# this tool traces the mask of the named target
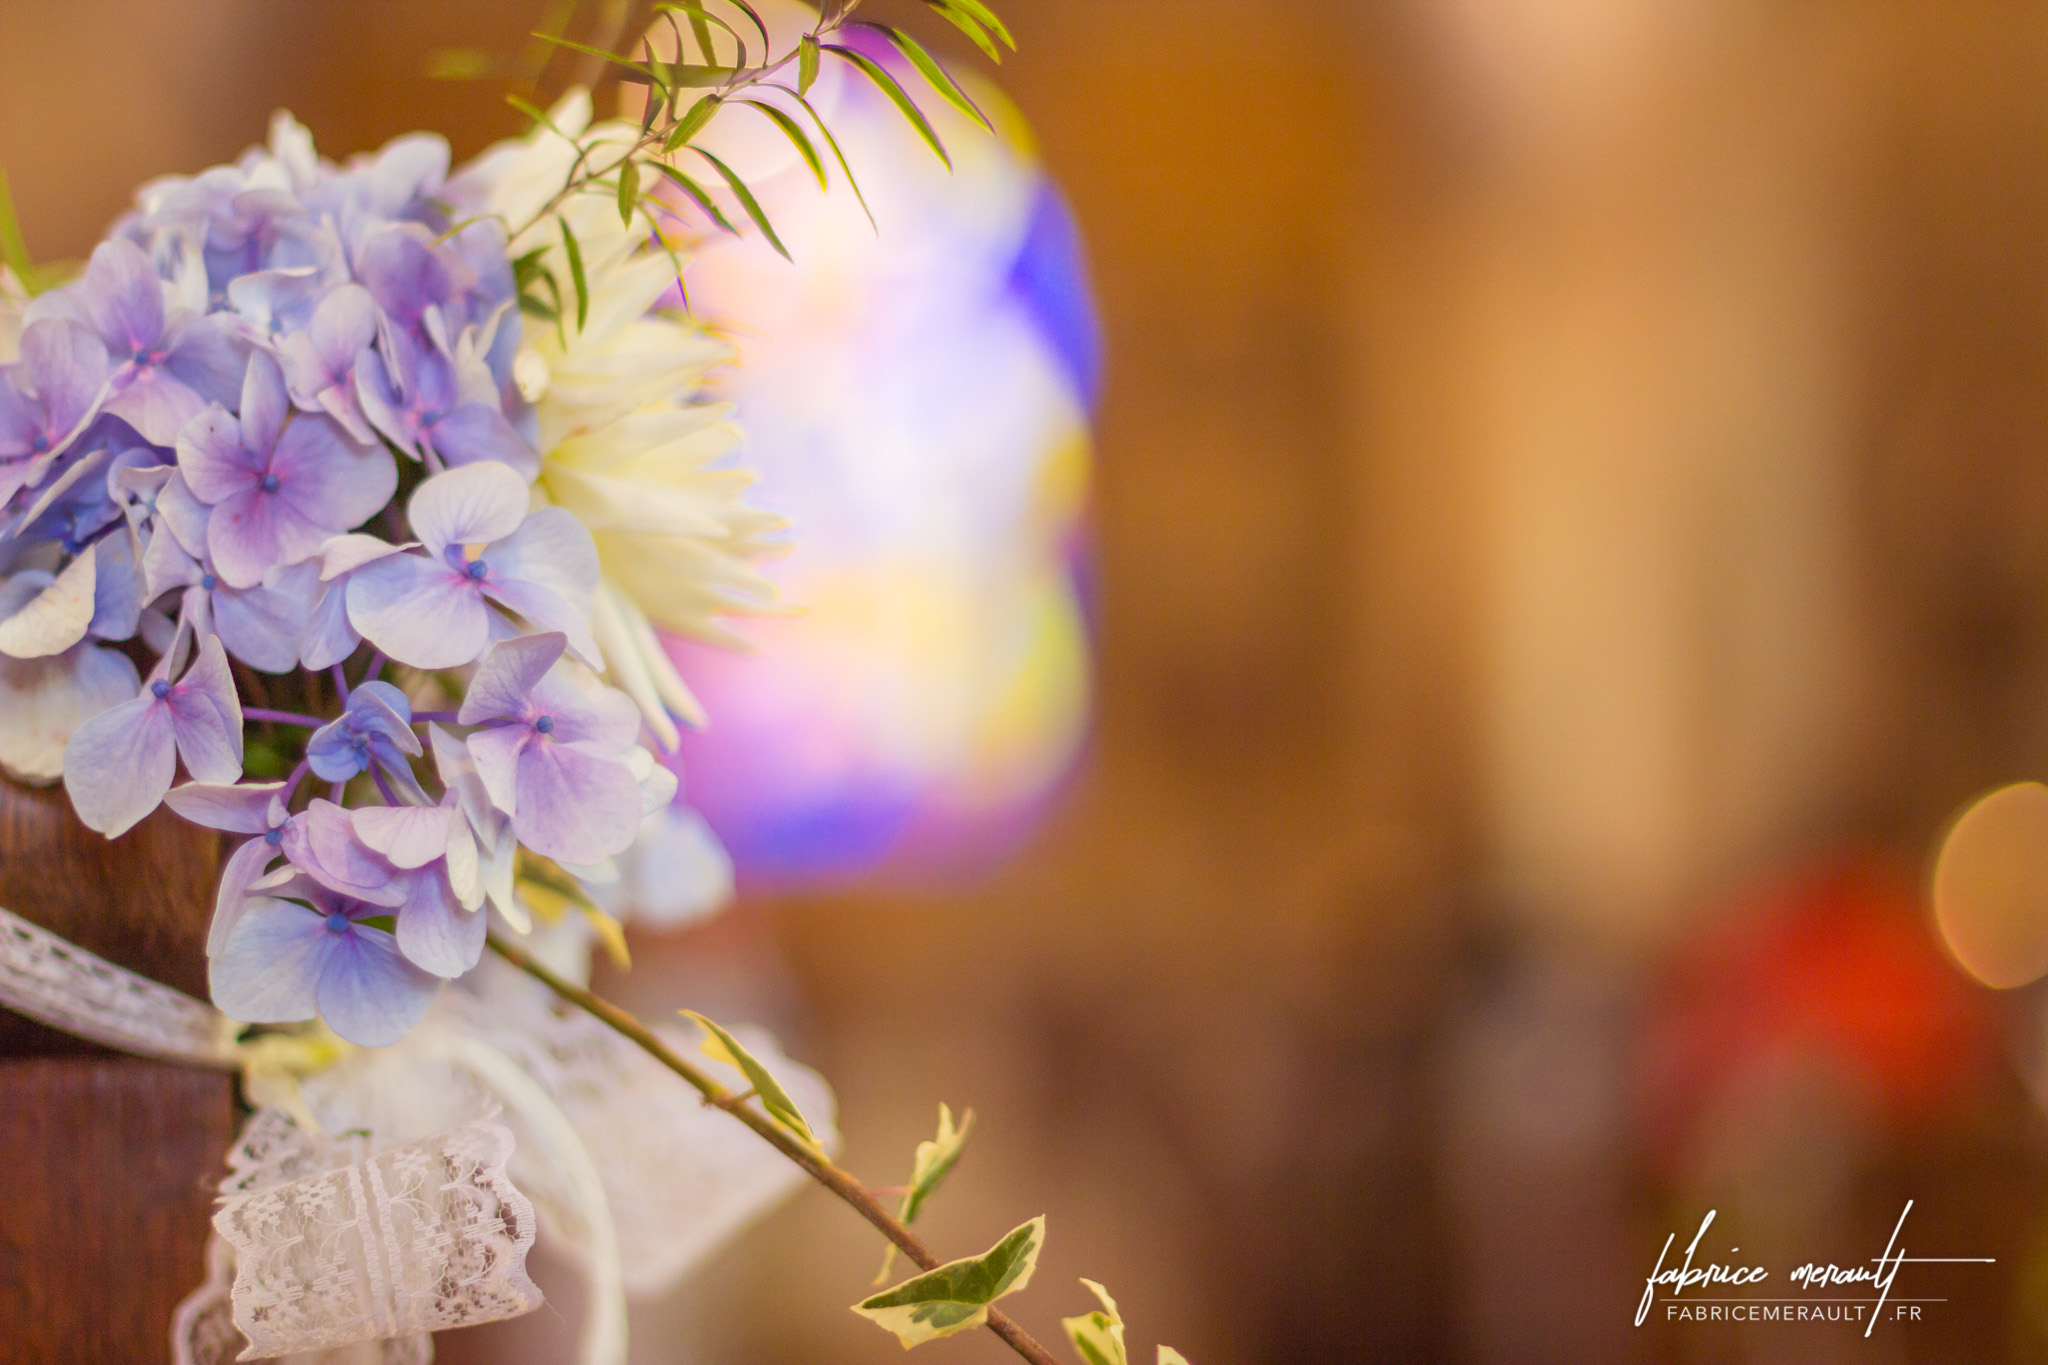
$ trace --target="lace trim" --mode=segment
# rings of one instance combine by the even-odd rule
[[[258,1115],[232,1156],[214,1226],[233,1252],[232,1322],[252,1343],[238,1359],[253,1360],[480,1324],[529,1312],[543,1301],[523,1264],[536,1236],[534,1209],[505,1173],[513,1136],[493,1118],[480,1119],[434,1137],[353,1161],[349,1144],[320,1144],[279,1109]]]
[[[115,965],[10,912],[0,908],[0,1005],[77,1036],[135,1054],[213,1067],[233,1067],[232,1025],[217,1010],[177,991]]]
[[[232,1293],[236,1262],[234,1249],[217,1234],[209,1238],[207,1255],[208,1275],[204,1284],[180,1304],[174,1316],[172,1332],[172,1365],[230,1365],[237,1361],[245,1340],[233,1321]],[[364,1342],[317,1351],[297,1352],[283,1358],[286,1365],[433,1365],[433,1337],[424,1335]]]

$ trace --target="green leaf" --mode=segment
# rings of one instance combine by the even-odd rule
[[[32,290],[35,271],[19,223],[7,176],[4,170],[0,170],[0,262],[12,270],[24,288]]]
[[[807,33],[800,38],[798,89],[800,94],[807,95],[817,76],[819,67],[819,51],[817,39],[813,34]]]
[[[961,1121],[956,1129],[949,1107],[941,1102],[939,1106],[939,1122],[935,1139],[919,1143],[915,1153],[912,1178],[899,1215],[905,1225],[913,1222],[923,1203],[937,1188],[958,1161],[973,1123],[973,1110],[963,1111]]]
[[[617,206],[624,225],[630,229],[634,211],[638,202],[640,186],[640,172],[637,164],[628,157],[619,168],[619,181],[617,193]]]
[[[895,1334],[906,1348],[984,1324],[992,1302],[1024,1288],[1032,1275],[1044,1237],[1045,1219],[1042,1215],[1012,1231],[983,1256],[947,1263],[856,1304],[852,1310]]]
[[[973,1110],[963,1111],[960,1124],[956,1129],[949,1106],[940,1103],[937,1135],[934,1140],[920,1142],[916,1148],[911,1179],[899,1210],[899,1218],[906,1226],[914,1221],[924,1201],[935,1191],[957,1162],[973,1122]],[[884,1262],[873,1283],[880,1284],[886,1281],[894,1262],[897,1249],[893,1243],[886,1249]]]
[[[1189,1365],[1185,1357],[1175,1349],[1162,1344],[1157,1349],[1157,1365]]]
[[[770,118],[792,143],[814,175],[821,190],[829,189],[824,166],[813,144],[800,126],[782,110],[763,101],[748,99],[743,102],[756,108]]]
[[[724,85],[735,76],[735,68],[678,63],[674,64],[661,64],[667,87],[678,89],[698,89]],[[638,75],[623,78],[630,82],[641,83]]]
[[[580,245],[566,219],[557,214],[575,293],[577,325],[579,333],[587,323],[589,304],[588,284]]]
[[[945,8],[969,16],[991,33],[1004,45],[1015,51],[1016,45],[1014,38],[991,8],[981,0],[939,0]]]
[[[764,53],[772,46],[769,32],[759,13],[747,0],[729,0],[733,5],[744,13],[753,24],[760,35]]]
[[[707,125],[723,103],[723,97],[716,94],[711,94],[703,97],[691,106],[676,123],[670,133],[665,144],[665,150],[672,153],[686,144]]]
[[[684,15],[688,20],[699,46],[699,51],[704,63],[715,65],[718,59],[712,46],[709,27],[714,25],[733,38],[736,45],[735,68],[745,68],[749,65],[745,40],[733,26],[704,7],[700,0],[666,0],[654,6],[657,12]],[[684,55],[679,46],[679,58]]]
[[[817,1139],[787,1093],[770,1072],[738,1043],[728,1031],[708,1018],[693,1011],[680,1011],[704,1028],[708,1035],[699,1050],[706,1057],[735,1067],[745,1076],[769,1115],[806,1142],[816,1146]]]
[[[827,124],[803,95],[784,86],[776,86],[785,92],[793,95],[811,117],[832,153],[870,224],[872,229],[879,233],[879,227],[839,143]]]
[[[654,167],[670,180],[723,230],[738,236],[738,229],[722,212],[702,185],[666,162],[653,162]]]
[[[907,34],[886,25],[862,22],[856,26],[876,31],[900,51],[943,98],[993,133],[993,124],[957,83],[923,47]]]
[[[833,53],[857,68],[887,96],[946,166],[951,170],[951,161],[935,130],[921,110],[890,74],[865,54],[834,44],[825,44],[824,50]]]
[[[726,182],[751,220],[760,228],[771,247],[787,260],[793,259],[775,231],[767,215],[741,177],[718,158],[704,149],[693,146],[689,149],[710,163]]]
[[[1001,52],[987,30],[970,16],[949,6],[942,0],[925,0],[928,6],[936,11],[963,32],[993,61],[1001,63]]]
[[[1086,1365],[1128,1365],[1123,1323],[1115,1303],[1103,1285],[1084,1278],[1080,1281],[1095,1294],[1105,1307],[1084,1315],[1062,1319],[1062,1326]]]
[[[660,85],[666,90],[666,64],[647,64],[633,61],[618,54],[543,32],[534,32],[531,36],[546,43],[598,58],[605,62],[619,67],[646,82]]]
[[[479,79],[493,74],[496,64],[490,53],[474,48],[436,49],[428,54],[425,73],[429,79],[458,81]]]

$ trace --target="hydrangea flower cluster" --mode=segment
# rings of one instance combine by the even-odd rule
[[[559,170],[558,148],[514,142],[455,177],[439,138],[410,136],[343,167],[317,160],[305,130],[280,115],[267,147],[197,176],[152,183],[74,282],[0,311],[0,767],[22,779],[63,782],[79,818],[116,837],[165,803],[188,820],[243,838],[226,863],[208,944],[215,1004],[250,1024],[322,1019],[343,1038],[374,1047],[402,1038],[445,983],[477,964],[492,911],[516,931],[530,923],[514,881],[527,870],[594,886],[611,880],[644,826],[660,828],[678,784],[649,746],[666,751],[694,705],[652,637],[666,591],[697,616],[757,593],[742,561],[772,524],[736,501],[744,480],[707,462],[732,444],[721,411],[694,400],[694,380],[727,353],[690,324],[649,310],[676,279],[675,257],[614,223],[587,247],[593,296],[607,306],[578,333],[522,326],[515,254],[548,249],[508,240],[504,207]],[[248,772],[247,726],[261,728],[268,772]],[[649,576],[647,560],[702,569]]]

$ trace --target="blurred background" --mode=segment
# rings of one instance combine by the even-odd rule
[[[1107,343],[1091,498],[1097,687],[1085,756],[1033,831],[983,873],[750,890],[719,920],[636,942],[636,971],[609,986],[650,1013],[678,1003],[767,1023],[836,1085],[849,1165],[880,1185],[900,1180],[941,1099],[980,1116],[967,1159],[926,1217],[936,1245],[963,1254],[1043,1210],[1050,1244],[1017,1317],[1048,1340],[1094,1276],[1116,1292],[1144,1359],[1162,1336],[1201,1365],[1235,1362],[1977,1361],[2037,1359],[2048,1346],[2048,1135],[2032,1098],[2039,1002],[1977,985],[1946,956],[1925,907],[1929,861],[1953,812],[1990,787],[2048,770],[2048,8],[1958,0],[1688,0],[1006,0],[1020,51],[1000,72],[1082,227]],[[539,4],[399,0],[0,0],[0,156],[38,256],[82,255],[141,180],[230,158],[289,106],[334,156],[430,127],[468,154],[519,126],[490,90],[425,78],[435,48],[516,48]],[[877,1262],[873,1235],[823,1195],[802,1194],[636,1327],[636,1362],[884,1362],[900,1348],[848,1312]],[[1878,1332],[1630,1323],[1659,1247],[1718,1209],[1714,1237],[1773,1269],[1875,1256],[1908,1198],[1912,1254],[1997,1257],[1995,1266],[1910,1267],[1928,1320]],[[572,1284],[554,1312],[443,1342],[443,1359],[563,1359],[575,1323]],[[964,1362],[1007,1358],[992,1338],[924,1348]]]

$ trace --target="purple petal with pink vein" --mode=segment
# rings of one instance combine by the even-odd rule
[[[231,1018],[246,1023],[287,1023],[311,1019],[318,1011],[317,994],[322,972],[339,938],[328,929],[324,915],[295,903],[268,897],[251,897],[209,964],[209,988],[214,1004]]]
[[[357,925],[340,934],[330,934],[337,944],[323,966],[316,991],[320,1015],[336,1034],[363,1047],[382,1047],[398,1043],[421,1018],[443,985],[443,980],[405,960],[391,934]]]
[[[431,867],[413,876],[414,893],[398,913],[396,935],[400,951],[417,966],[444,978],[456,978],[476,965],[484,946],[487,917],[479,910],[465,910],[455,898],[440,867]]]
[[[278,443],[290,405],[283,374],[276,361],[268,352],[258,351],[251,355],[243,381],[239,414],[243,445],[259,457],[271,453]]]
[[[517,802],[513,825],[521,842],[542,855],[569,863],[590,864],[624,851],[634,840],[641,817],[638,785],[625,762],[593,755],[573,745],[557,745],[542,739],[525,746],[518,754],[516,778]]]
[[[530,695],[563,653],[566,638],[558,631],[503,640],[489,647],[465,694],[457,719],[459,724],[470,725],[497,718],[525,718],[531,714]]]
[[[351,624],[359,633],[397,661],[426,669],[454,668],[472,662],[485,647],[490,630],[481,595],[467,576],[416,553],[382,558],[354,571],[348,578],[347,607]]]
[[[450,546],[503,541],[515,534],[527,518],[530,495],[527,482],[503,464],[487,463],[448,470],[425,481],[408,501],[407,514],[412,531],[437,559]]]
[[[448,845],[450,817],[455,813],[451,807],[382,806],[358,808],[352,812],[352,821],[357,834],[366,845],[384,856],[401,870],[418,869],[444,856]]]
[[[170,790],[164,801],[180,816],[193,823],[229,833],[262,834],[270,828],[269,804],[285,788],[282,782],[254,783],[222,783],[188,782]]]
[[[286,825],[281,847],[291,863],[323,886],[375,905],[395,906],[403,902],[408,888],[394,880],[394,868],[360,841],[346,809],[318,798]]]
[[[163,702],[147,693],[116,706],[78,726],[64,749],[64,782],[75,812],[87,826],[112,838],[126,831],[155,809],[169,789],[176,767],[176,747],[171,714]]]

